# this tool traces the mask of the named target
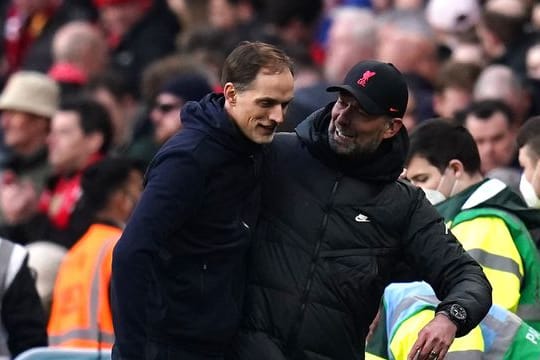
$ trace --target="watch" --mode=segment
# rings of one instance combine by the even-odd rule
[[[462,326],[466,322],[467,318],[467,312],[464,307],[456,303],[449,305],[447,305],[440,309],[436,314],[443,314],[449,318],[458,328]]]

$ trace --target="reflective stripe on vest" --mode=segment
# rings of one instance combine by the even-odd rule
[[[511,234],[514,243],[522,260],[524,269],[524,275],[522,278],[521,291],[517,311],[521,318],[538,330],[540,330],[540,291],[540,258],[535,244],[529,232],[523,222],[516,216],[506,211],[492,208],[479,208],[464,211],[457,215],[453,222],[452,227],[456,226],[461,223],[479,217],[497,217],[503,220]]]
[[[495,336],[493,341],[485,353],[485,360],[497,360],[501,359],[501,355],[505,353],[512,343],[515,335],[521,324],[520,320],[513,316],[506,316],[504,321],[496,318],[490,311],[482,321],[481,326],[483,333],[494,332]]]
[[[478,262],[482,265],[487,267],[509,273],[511,273],[516,276],[521,283],[523,277],[519,269],[519,265],[516,261],[511,258],[506,257],[490,253],[481,249],[471,249],[466,251]]]
[[[98,346],[105,345],[109,348],[114,344],[114,334],[112,333],[101,331],[98,311],[100,303],[100,278],[103,261],[114,243],[118,238],[116,235],[103,243],[95,263],[95,267],[92,279],[90,295],[87,311],[89,318],[88,322],[89,326],[86,328],[75,328],[58,335],[49,335],[49,341],[50,345],[63,345],[69,343],[75,346],[80,346],[87,347],[97,343]]]

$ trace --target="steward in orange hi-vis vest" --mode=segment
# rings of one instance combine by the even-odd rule
[[[103,223],[97,223],[90,226],[88,230],[78,242],[68,252],[59,269],[54,289],[51,314],[48,326],[49,342],[51,346],[76,347],[110,349],[114,342],[113,326],[109,298],[109,290],[111,274],[112,252],[113,248],[121,234],[121,228]]]

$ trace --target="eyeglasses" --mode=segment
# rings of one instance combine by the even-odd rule
[[[179,106],[179,104],[175,103],[158,103],[154,105],[154,108],[163,113],[167,113],[178,108]]]

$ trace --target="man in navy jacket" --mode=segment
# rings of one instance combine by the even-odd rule
[[[221,359],[239,325],[246,275],[246,253],[250,238],[250,230],[245,215],[254,210],[246,208],[254,194],[261,145],[271,141],[277,126],[283,121],[285,110],[293,95],[292,63],[283,52],[266,43],[242,43],[227,57],[222,74],[223,94],[209,94],[199,102],[188,102],[181,112],[184,128],[163,146],[149,165],[144,193],[113,253],[112,302],[116,342],[113,351],[113,359]]]

